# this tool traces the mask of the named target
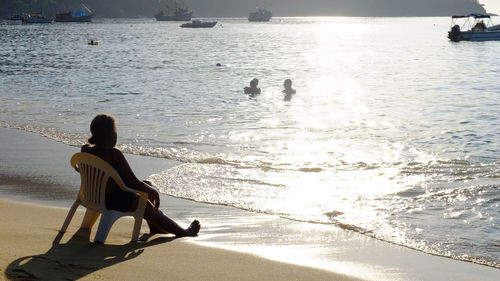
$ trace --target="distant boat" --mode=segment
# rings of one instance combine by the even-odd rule
[[[175,5],[173,13],[170,13],[168,5],[166,10],[165,11],[163,10],[158,13],[154,15],[157,21],[190,21],[193,13],[193,11],[183,7],[178,7],[177,5],[177,1],[174,2]]]
[[[53,20],[53,18],[47,18],[42,15],[42,12],[38,12],[40,13],[29,13],[25,15],[22,19],[22,22],[27,24],[36,23],[51,23]]]
[[[217,21],[213,22],[205,22],[198,20],[194,20],[190,23],[186,23],[181,25],[180,27],[187,28],[210,28],[214,27],[217,23]]]
[[[55,22],[91,22],[92,18],[94,14],[88,7],[83,4],[82,3],[83,10],[81,11],[70,11],[59,13],[56,14]]]
[[[248,19],[251,22],[265,22],[270,21],[270,20],[272,17],[272,13],[269,11],[264,9],[258,8],[257,7],[257,11],[253,12],[250,13]]]
[[[493,25],[490,15],[476,14],[471,14],[467,15],[458,15],[452,16],[452,25],[451,29],[448,33],[448,38],[452,41],[456,42],[461,41],[481,41],[500,40],[500,25]],[[466,26],[468,25],[470,29],[465,31],[461,31],[460,25],[456,23],[461,20],[465,22],[462,26]]]

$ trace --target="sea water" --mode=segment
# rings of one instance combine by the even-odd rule
[[[500,267],[500,84],[500,42],[451,42],[445,37],[449,27],[449,18],[276,18],[268,23],[249,23],[244,19],[219,19],[219,24],[211,29],[181,29],[179,23],[157,22],[152,19],[96,20],[89,24],[20,25],[3,22],[0,26],[0,125],[36,132],[71,145],[82,145],[89,136],[89,123],[96,114],[103,112],[114,114],[118,122],[119,148],[129,153],[179,160],[179,166],[149,177],[165,194],[313,223],[330,224],[429,253]],[[262,94],[256,97],[244,96],[243,89],[254,78],[258,78]],[[297,93],[290,102],[283,99],[283,80],[290,78]],[[99,41],[99,46],[87,45],[90,40]]]

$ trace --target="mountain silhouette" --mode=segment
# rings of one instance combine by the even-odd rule
[[[307,0],[255,0],[186,0],[177,2],[179,6],[183,5],[194,11],[193,17],[245,17],[258,6],[272,11],[274,16],[449,16],[454,14],[485,13],[485,9],[475,0]],[[94,11],[96,17],[151,17],[160,10],[167,6],[174,7],[174,0],[85,0],[84,3]],[[16,13],[42,11],[46,14],[52,15],[59,11],[80,9],[82,0],[0,0],[0,16],[5,17]]]

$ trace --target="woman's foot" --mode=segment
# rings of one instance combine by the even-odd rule
[[[186,231],[188,235],[189,236],[193,236],[191,237],[197,236],[198,233],[201,227],[200,222],[198,220],[194,220],[187,229]]]

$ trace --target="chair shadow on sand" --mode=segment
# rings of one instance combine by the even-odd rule
[[[145,248],[163,243],[173,241],[176,237],[158,237],[148,242],[149,235],[145,235],[139,239],[144,242],[135,243],[133,242],[123,245],[108,245],[104,244],[90,243],[90,230],[86,229],[80,229],[73,235],[67,243],[63,244],[60,243],[64,233],[59,233],[52,242],[52,246],[46,253],[38,255],[22,257],[10,263],[5,271],[6,277],[10,280],[76,280],[104,268],[126,261],[136,258],[143,253]]]

